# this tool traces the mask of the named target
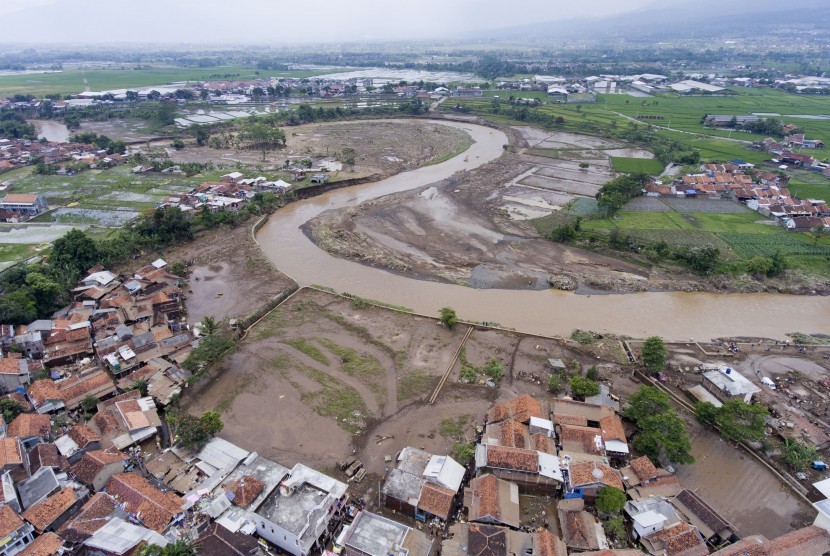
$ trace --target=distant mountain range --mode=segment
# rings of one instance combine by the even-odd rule
[[[673,38],[685,39],[718,36],[742,37],[763,34],[784,28],[811,26],[830,32],[830,3],[826,0],[793,0],[785,3],[775,0],[695,0],[668,7],[662,2],[656,2],[644,8],[607,17],[584,17],[495,29],[477,35],[495,40],[511,40],[534,39],[541,40],[574,39],[648,39],[657,40]]]

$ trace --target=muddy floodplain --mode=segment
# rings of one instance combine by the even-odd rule
[[[186,397],[189,412],[220,411],[225,425],[223,436],[247,449],[256,450],[287,465],[302,461],[345,479],[334,467],[337,460],[353,454],[365,464],[370,476],[353,490],[376,506],[377,488],[391,459],[405,446],[415,446],[433,453],[450,453],[457,443],[472,441],[488,409],[494,404],[522,394],[547,397],[548,358],[558,358],[583,370],[597,364],[602,380],[624,399],[642,385],[631,380],[624,353],[617,339],[606,337],[589,346],[504,331],[475,329],[464,344],[464,356],[454,363],[434,405],[427,402],[468,331],[465,324],[449,330],[432,318],[405,314],[316,290],[302,289],[251,329],[236,351]],[[680,480],[689,488],[701,489],[701,494],[744,534],[763,533],[772,537],[796,527],[809,509],[755,460],[723,443],[715,432],[691,424],[695,455],[700,463],[679,468]],[[498,385],[487,386],[485,374],[478,374],[474,385],[460,381],[462,365],[480,369],[493,357],[504,365],[504,376]]]

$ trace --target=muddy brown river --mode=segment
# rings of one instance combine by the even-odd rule
[[[772,294],[727,294],[675,292],[602,295],[581,295],[553,290],[548,291],[479,289],[414,279],[332,256],[317,247],[299,227],[326,210],[355,205],[377,197],[421,187],[446,178],[459,171],[472,169],[500,156],[509,139],[500,131],[468,123],[435,121],[468,132],[475,142],[467,151],[445,162],[402,173],[381,181],[339,190],[289,205],[276,212],[257,234],[257,239],[265,253],[276,266],[303,286],[318,284],[363,297],[411,308],[417,312],[436,316],[440,308],[451,305],[463,319],[495,322],[522,332],[546,335],[567,336],[576,328],[640,337],[659,335],[671,340],[708,339],[725,336],[759,336],[783,339],[787,332],[821,333],[830,334],[830,297],[791,296]]]

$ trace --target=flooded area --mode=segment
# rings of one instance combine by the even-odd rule
[[[754,534],[762,534],[768,538],[775,538],[792,530],[794,521],[809,513],[810,507],[798,498],[770,472],[747,455],[712,431],[706,429],[688,419],[687,425],[693,445],[692,454],[696,460],[694,464],[679,467],[676,475],[685,488],[695,491],[715,509],[727,518],[738,530],[739,536],[744,537]]]
[[[71,134],[67,127],[61,122],[50,120],[29,120],[35,127],[37,131],[38,137],[42,137],[51,142],[68,142],[69,138]]]
[[[620,295],[586,296],[557,291],[479,289],[419,280],[334,257],[317,247],[300,229],[303,224],[328,209],[350,206],[378,197],[423,186],[450,177],[457,171],[470,170],[500,156],[508,139],[502,132],[473,124],[458,122],[441,122],[445,125],[465,130],[476,141],[467,152],[445,162],[403,173],[381,181],[332,192],[287,206],[275,213],[256,236],[263,250],[275,265],[302,285],[321,284],[364,297],[409,307],[420,313],[434,315],[442,307],[452,305],[463,319],[494,322],[525,332],[548,335],[568,335],[575,327],[640,337],[657,334],[669,339],[706,339],[737,334],[781,338],[788,332],[830,333],[830,298],[768,294],[725,294],[670,292],[652,292]]]

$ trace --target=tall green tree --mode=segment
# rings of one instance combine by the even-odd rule
[[[629,404],[625,411],[625,416],[634,422],[637,423],[652,415],[673,411],[670,403],[668,394],[657,388],[652,386],[643,386],[634,395],[629,398]]]
[[[660,371],[664,369],[668,352],[662,339],[658,336],[652,336],[645,340],[641,349],[641,359],[646,367],[653,372]]]
[[[720,430],[723,437],[738,442],[757,441],[764,437],[765,420],[769,412],[764,406],[747,404],[743,400],[733,399],[725,402],[718,411],[715,421]]]
[[[654,462],[658,462],[663,455],[671,462],[681,464],[694,463],[694,458],[691,454],[691,443],[683,422],[676,412],[672,411],[649,416],[637,423],[639,431],[633,443],[635,449],[647,456]]]
[[[83,232],[77,229],[73,229],[65,235],[54,242],[52,252],[49,261],[51,265],[57,272],[69,273],[69,282],[74,282],[80,274],[97,264],[99,259],[99,253],[95,242]]]
[[[595,504],[598,511],[607,515],[612,515],[617,514],[621,511],[627,500],[626,494],[622,490],[609,486],[605,486],[599,492]]]

